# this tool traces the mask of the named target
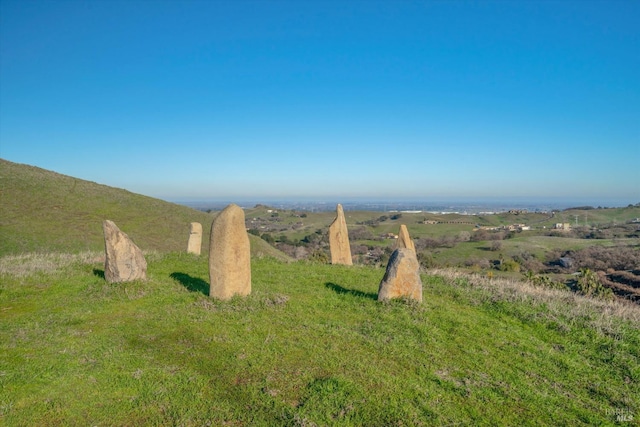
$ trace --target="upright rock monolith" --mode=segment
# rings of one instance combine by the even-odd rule
[[[216,217],[212,225],[210,236],[209,263],[210,289],[209,296],[225,300],[235,295],[250,295],[251,289],[250,244],[245,225],[245,218],[243,210],[235,204],[230,204]]]
[[[202,225],[197,222],[191,222],[190,225],[190,229],[187,250],[188,253],[192,253],[197,255],[201,255],[202,233]]]
[[[397,249],[404,248],[412,249],[415,253],[415,247],[414,243],[410,237],[408,230],[405,224],[401,224],[396,246]]]
[[[115,223],[109,220],[103,220],[103,230],[105,241],[105,269],[104,273],[106,281],[110,283],[115,283],[146,279],[147,264],[142,252],[128,236],[117,227]]]
[[[380,284],[378,294],[378,301],[402,297],[406,297],[422,303],[422,284],[419,272],[420,267],[416,255],[415,251],[407,248],[401,248],[395,250],[390,257],[385,274]]]
[[[329,239],[332,264],[337,264],[352,265],[352,260],[347,226],[342,206],[339,203],[336,208],[337,216],[329,228]]]

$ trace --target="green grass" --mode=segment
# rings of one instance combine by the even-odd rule
[[[436,248],[431,251],[434,261],[439,265],[461,266],[468,259],[487,259],[510,258],[526,252],[534,255],[540,260],[544,260],[546,254],[556,249],[567,250],[576,250],[596,245],[608,246],[632,244],[638,239],[603,239],[593,240],[547,236],[530,236],[521,234],[516,237],[500,241],[501,246],[500,250],[490,251],[492,241],[477,241],[461,242],[452,248]]]
[[[582,209],[570,209],[566,211],[558,212],[556,215],[557,222],[567,222],[573,225],[577,216],[579,225],[583,226],[585,223],[589,225],[602,225],[615,223],[620,224],[640,217],[640,207],[637,206],[633,207],[627,207],[600,209],[580,210]]]
[[[615,425],[615,410],[627,410],[640,420],[640,308],[629,304],[591,300],[566,292],[534,288],[522,284],[440,272],[424,276],[424,303],[420,305],[399,301],[380,303],[375,300],[383,269],[280,262],[270,258],[252,259],[253,291],[249,297],[223,302],[206,297],[208,274],[206,258],[181,253],[149,254],[148,281],[108,285],[101,276],[100,254],[0,259],[0,424],[11,426],[108,425],[364,426],[415,425]]]

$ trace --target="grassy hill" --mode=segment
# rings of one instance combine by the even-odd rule
[[[29,255],[0,258],[0,424],[10,426],[125,426],[140,425],[171,426],[430,426],[471,425],[568,426],[616,425],[621,413],[629,425],[638,425],[640,415],[640,307],[618,301],[607,302],[581,297],[569,292],[531,287],[521,283],[442,272],[423,273],[424,303],[420,305],[400,301],[377,303],[377,286],[384,273],[382,268],[333,266],[306,262],[283,263],[266,257],[252,260],[253,294],[224,303],[207,297],[207,260],[184,253],[170,253],[151,256],[147,281],[108,285],[101,276],[102,263],[86,256]]]
[[[34,252],[61,252],[76,253],[82,251],[98,251],[104,248],[102,220],[111,219],[144,251],[186,251],[190,222],[200,222],[203,226],[203,254],[208,253],[208,235],[214,216],[197,210],[119,189],[63,175],[31,166],[13,163],[0,158],[0,255]],[[283,258],[287,257],[260,239],[250,236],[253,253]]]

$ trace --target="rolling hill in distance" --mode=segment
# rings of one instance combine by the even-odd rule
[[[104,250],[104,240],[102,230],[102,221],[108,219],[113,220],[123,232],[127,233],[143,251],[152,250],[163,252],[186,250],[190,222],[200,222],[203,227],[203,254],[208,252],[208,233],[215,215],[180,205],[145,196],[27,165],[15,163],[0,159],[0,255],[34,252],[60,252],[99,251]],[[253,253],[285,258],[286,256],[255,236],[250,236]]]

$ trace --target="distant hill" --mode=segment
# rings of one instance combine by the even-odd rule
[[[62,252],[101,251],[104,247],[102,220],[111,219],[144,250],[156,250],[162,252],[186,250],[190,222],[200,222],[203,226],[203,254],[208,253],[208,231],[215,216],[194,209],[92,182],[79,179],[28,165],[19,164],[0,159],[0,255],[34,252]],[[284,259],[288,257],[255,236],[251,236],[252,254],[268,256]]]

